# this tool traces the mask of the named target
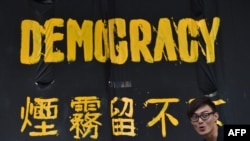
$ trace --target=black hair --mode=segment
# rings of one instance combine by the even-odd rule
[[[217,109],[215,104],[209,97],[203,96],[201,97],[196,98],[189,104],[188,105],[187,111],[187,115],[190,119],[191,117],[197,109],[203,106],[207,105],[214,111],[212,112],[217,112]]]

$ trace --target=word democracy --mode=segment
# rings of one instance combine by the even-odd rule
[[[41,58],[46,62],[51,63],[57,63],[65,61],[72,62],[76,61],[77,48],[82,48],[83,52],[83,62],[91,62],[95,58],[98,62],[105,63],[109,58],[112,63],[121,65],[127,62],[129,58],[133,62],[141,62],[141,58],[148,63],[160,62],[163,58],[167,61],[175,61],[180,60],[189,63],[197,62],[199,55],[199,48],[206,59],[207,63],[211,63],[215,62],[215,43],[219,28],[220,22],[220,17],[214,17],[210,28],[205,20],[207,19],[196,20],[189,18],[180,19],[177,24],[168,18],[160,18],[158,22],[158,27],[156,28],[150,24],[146,19],[131,19],[128,24],[124,18],[115,18],[106,20],[100,19],[96,21],[88,20],[83,20],[81,26],[79,24],[77,20],[69,18],[66,22],[65,26],[63,18],[51,18],[45,21],[44,25],[40,25],[40,23],[34,20],[28,19],[22,20],[21,25],[21,38],[20,63],[30,65],[38,63]],[[66,51],[62,51],[62,48],[54,45],[59,42],[66,41]],[[64,33],[55,29],[62,29],[66,26],[66,38],[64,41]],[[155,39],[153,43],[152,39]]]

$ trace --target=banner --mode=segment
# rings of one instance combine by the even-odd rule
[[[118,140],[131,141],[156,141],[166,140],[171,141],[202,140],[202,137],[195,132],[186,114],[187,105],[193,98],[203,95],[210,96],[218,107],[220,116],[217,122],[220,127],[226,124],[249,124],[249,85],[250,79],[248,75],[250,68],[247,62],[250,58],[248,44],[249,22],[249,2],[235,2],[223,0],[161,0],[157,1],[145,0],[72,0],[30,0],[20,1],[3,1],[1,5],[0,23],[1,31],[0,72],[0,101],[1,115],[0,139],[6,141],[72,141],[81,140],[114,141]]]

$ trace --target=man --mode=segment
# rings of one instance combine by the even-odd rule
[[[210,98],[205,96],[203,97],[195,98],[188,106],[187,112],[187,116],[188,116],[191,122],[191,123],[195,130],[198,134],[203,136],[204,137],[204,141],[224,141],[223,136],[223,127],[217,125],[217,121],[219,117],[216,106]]]

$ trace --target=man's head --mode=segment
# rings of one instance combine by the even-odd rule
[[[219,117],[216,107],[216,106],[210,98],[204,96],[204,97],[195,98],[188,106],[187,113],[188,118],[190,119],[191,123],[198,134],[203,135],[205,136],[211,134],[215,134],[212,132],[217,132],[217,125],[216,123]]]

